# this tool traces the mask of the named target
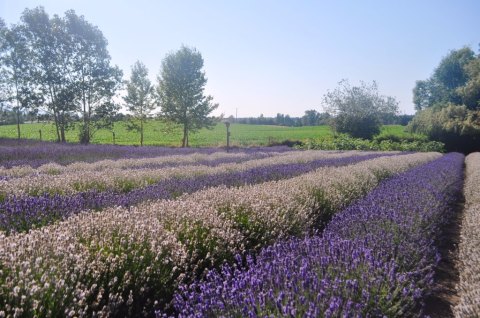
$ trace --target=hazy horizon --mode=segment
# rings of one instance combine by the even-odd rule
[[[206,90],[220,106],[214,114],[234,115],[238,108],[238,117],[256,117],[262,114],[267,117],[274,117],[278,112],[295,117],[302,116],[305,110],[312,109],[322,112],[321,101],[327,90],[333,90],[341,79],[348,78],[353,85],[362,80],[367,82],[378,81],[380,94],[396,97],[400,101],[400,113],[413,114],[412,91],[415,81],[429,77],[442,58],[451,50],[467,46],[478,52],[480,22],[477,17],[480,7],[479,1],[406,1],[398,2],[372,1],[354,2],[340,1],[332,3],[321,2],[253,1],[232,2],[214,1],[168,1],[151,2],[143,0],[131,4],[127,1],[82,1],[24,0],[12,1],[0,0],[0,17],[10,24],[19,22],[22,10],[42,5],[50,15],[57,14],[62,16],[66,10],[73,9],[101,30],[109,42],[108,48],[114,63],[124,71],[124,79],[128,79],[131,65],[138,59],[149,68],[151,81],[155,82],[163,57],[169,52],[177,50],[182,44],[197,48],[203,55],[208,82]]]

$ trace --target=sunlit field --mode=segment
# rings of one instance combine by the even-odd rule
[[[283,126],[261,125],[232,124],[230,128],[231,134],[231,145],[236,146],[268,145],[282,142],[286,140],[300,141],[312,138],[320,138],[333,135],[328,126],[287,127]],[[148,121],[145,128],[145,145],[171,146],[180,146],[182,137],[181,129],[167,129],[163,123],[156,121]],[[220,122],[212,130],[203,129],[189,137],[190,145],[194,147],[211,147],[224,146],[226,142],[226,126]],[[52,141],[56,140],[54,124],[35,123],[35,124],[21,124],[21,137],[29,139],[40,139],[40,129],[42,133],[42,141]],[[126,130],[125,123],[119,122],[114,125],[115,143],[121,145],[140,145],[140,134]],[[92,143],[99,144],[113,144],[113,135],[111,131],[99,130],[94,136]],[[387,125],[382,127],[382,134],[391,134],[399,136],[410,135],[404,131],[405,127],[398,125]],[[9,138],[17,138],[16,125],[5,125],[0,127],[0,137]],[[66,139],[70,142],[78,142],[78,128],[66,132]]]

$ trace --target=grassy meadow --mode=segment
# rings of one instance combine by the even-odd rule
[[[232,146],[268,145],[274,143],[278,143],[287,140],[302,140],[332,136],[332,132],[328,126],[285,127],[286,126],[260,125],[233,124],[230,126],[231,136],[230,141]],[[145,127],[144,145],[167,146],[181,146],[182,131],[177,127],[167,127],[163,122],[153,120],[148,122]],[[226,144],[226,129],[224,124],[219,123],[212,129],[203,129],[196,133],[189,136],[191,147],[222,146]],[[40,139],[40,129],[42,133],[42,141],[56,141],[55,127],[53,123],[28,123],[21,125],[21,137],[28,139]],[[117,122],[114,127],[115,137],[115,143],[121,145],[140,145],[139,133],[127,130],[124,122]],[[100,130],[95,133],[92,143],[99,144],[113,144],[113,136],[111,131]],[[408,135],[403,126],[397,125],[388,125],[382,127],[382,134],[403,135]],[[0,137],[9,138],[17,138],[17,132],[15,124],[0,126]],[[66,133],[68,142],[78,142],[78,126]]]

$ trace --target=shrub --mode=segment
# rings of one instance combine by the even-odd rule
[[[369,84],[361,82],[359,86],[351,86],[347,80],[342,80],[336,89],[327,93],[324,97],[324,104],[327,110],[332,116],[330,122],[332,127],[336,132],[349,134],[353,137],[362,138],[370,138],[379,133],[382,122],[380,119],[395,115],[398,108],[398,102],[392,97],[378,95],[378,88],[376,83]]]
[[[445,152],[445,146],[442,142],[421,140],[409,141],[407,139],[398,141],[380,138],[379,139],[369,140],[349,137],[348,135],[341,134],[331,138],[317,139],[310,139],[306,141],[302,149],[329,150],[361,150],[384,151],[400,151],[439,152]]]
[[[419,112],[408,126],[408,129],[412,132],[421,133],[426,135],[432,140],[443,142],[447,151],[460,151],[466,153],[480,150],[480,111],[468,110],[466,106],[462,106],[451,104],[440,104],[436,106]]]

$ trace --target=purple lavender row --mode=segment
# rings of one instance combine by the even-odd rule
[[[26,231],[32,228],[46,225],[60,219],[64,219],[86,209],[100,210],[110,206],[122,206],[126,207],[137,204],[146,200],[171,199],[185,193],[191,193],[209,187],[224,185],[232,187],[294,177],[324,166],[344,166],[379,157],[397,155],[390,153],[377,153],[368,155],[326,159],[321,159],[305,163],[298,163],[280,164],[253,168],[249,170],[210,175],[202,175],[189,178],[174,178],[163,180],[157,184],[123,193],[108,191],[99,192],[95,191],[82,192],[72,196],[56,195],[50,195],[19,197],[9,197],[0,203],[0,230],[8,232],[17,232]]]
[[[221,148],[179,148],[157,147],[150,146],[142,147],[110,145],[95,145],[61,144],[56,143],[22,140],[20,141],[0,138],[0,165],[9,168],[20,165],[29,165],[33,167],[37,167],[46,163],[55,162],[61,164],[66,164],[78,161],[92,162],[105,159],[145,158],[152,157],[176,155],[185,155],[195,153],[209,154],[225,150]],[[281,146],[275,147],[267,147],[235,148],[230,150],[233,152],[243,152],[247,153],[264,152],[283,152],[292,150],[292,148]]]
[[[181,287],[175,296],[174,304],[179,317],[385,317],[421,316],[423,307],[423,298],[432,291],[434,270],[440,258],[436,245],[446,224],[451,221],[455,211],[452,207],[461,194],[463,178],[463,155],[453,153],[416,168],[384,182],[367,196],[336,215],[325,230],[324,235],[290,240],[278,243],[262,250],[255,261],[247,256],[246,267],[242,266],[242,258],[238,256],[238,265],[224,265],[220,272],[210,270],[205,280]],[[158,317],[166,315],[157,312]]]

